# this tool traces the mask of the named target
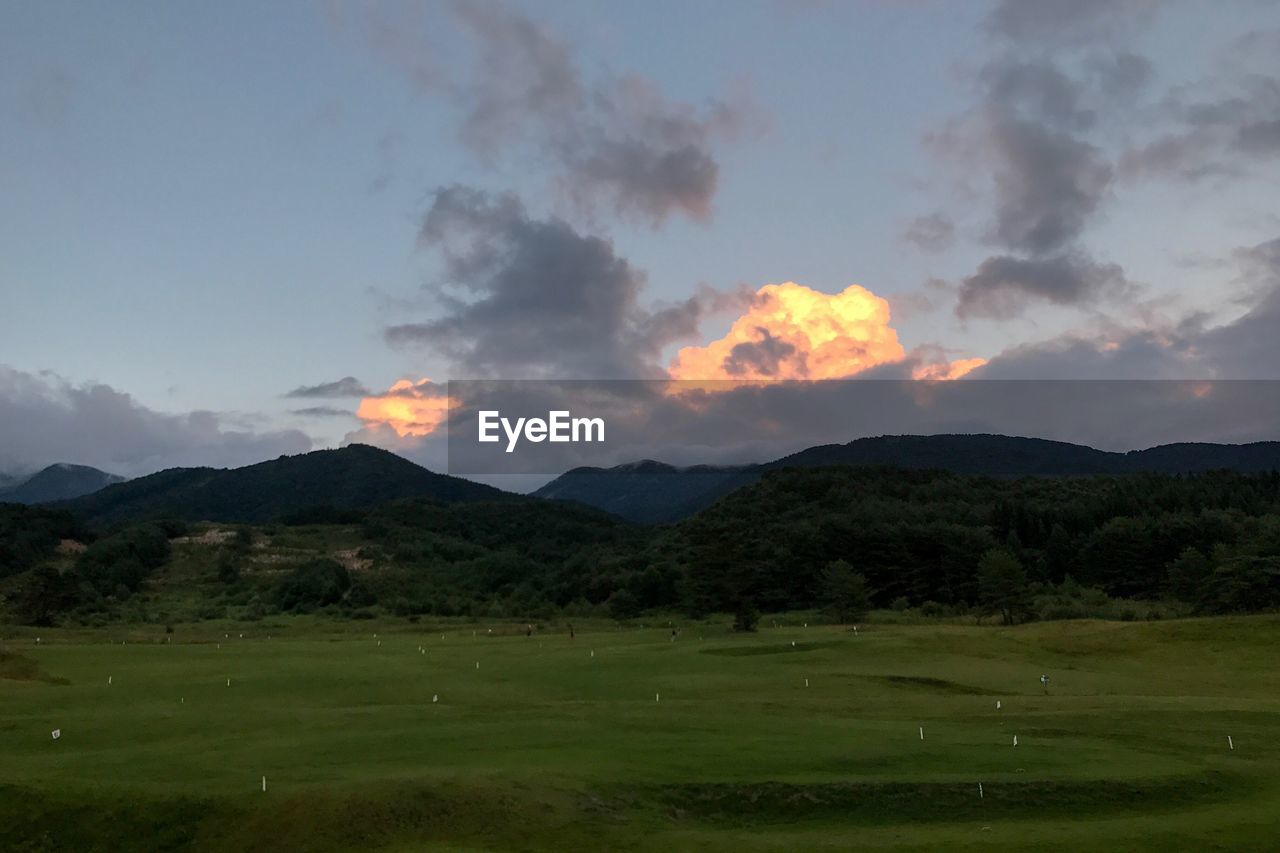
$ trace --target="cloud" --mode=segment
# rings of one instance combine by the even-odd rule
[[[949,248],[954,241],[955,227],[951,218],[939,212],[913,218],[904,231],[901,238],[925,251],[936,252]]]
[[[293,389],[282,396],[286,398],[340,398],[365,396],[371,393],[356,377],[347,376],[338,380],[311,386],[303,386]]]
[[[954,171],[958,183],[989,210],[985,241],[999,250],[981,262],[976,271],[960,280],[957,316],[1011,319],[1038,302],[1083,308],[1137,291],[1119,266],[1094,260],[1084,244],[1089,227],[1097,220],[1115,186],[1116,168],[1103,142],[1116,130],[1115,117],[1132,111],[1133,102],[1151,81],[1151,62],[1124,48],[1119,37],[1093,40],[1090,35],[1104,31],[1112,35],[1147,22],[1159,3],[1087,2],[1075,4],[1024,2],[997,4],[988,21],[993,53],[973,76],[977,101],[925,137],[926,146]]]
[[[355,415],[363,421],[365,429],[390,428],[400,440],[410,437],[422,437],[432,434],[448,417],[449,399],[444,387],[427,379],[416,380],[397,380],[385,394],[366,396],[360,403]]]
[[[1128,179],[1174,178],[1190,182],[1213,178],[1247,176],[1259,166],[1273,163],[1280,153],[1280,76],[1274,73],[1275,48],[1280,47],[1280,31],[1252,31],[1237,39],[1205,80],[1173,87],[1151,111],[1147,125],[1119,158],[1119,174]]]
[[[311,439],[298,430],[259,431],[229,428],[219,414],[203,411],[175,414],[157,412],[138,403],[128,394],[97,382],[76,384],[53,373],[28,373],[0,365],[0,469],[35,469],[57,462],[84,464],[132,477],[169,467],[198,465],[233,467],[312,449]]]
[[[995,211],[991,234],[992,241],[1008,249],[1035,255],[1059,251],[1080,237],[1090,216],[1096,211],[1109,188],[1113,172],[1098,148],[1050,125],[1019,119],[997,109],[983,109],[974,126],[977,142],[987,154],[994,192]]]
[[[1236,255],[1242,277],[1254,286],[1253,298],[1246,311],[1234,320],[1214,326],[1206,325],[1203,317],[1194,315],[1177,322],[1144,327],[1107,329],[1090,334],[1071,334],[1049,341],[1013,347],[995,357],[974,375],[982,378],[1087,379],[1187,379],[1280,380],[1280,300],[1280,238],[1240,250]]]
[[[703,288],[682,302],[653,309],[642,307],[639,298],[646,284],[646,274],[615,253],[611,241],[579,232],[562,219],[533,219],[517,198],[455,186],[438,191],[423,221],[419,242],[443,254],[444,279],[431,288],[443,312],[431,320],[396,324],[385,330],[386,340],[394,346],[426,349],[452,360],[452,376],[492,376],[534,378],[577,377],[632,378],[662,375],[657,359],[664,346],[696,332],[701,317],[734,304],[737,296]]]
[[[324,406],[317,406],[291,410],[291,414],[306,417],[312,417],[323,418],[335,417],[355,418],[355,413],[348,409]]]
[[[985,259],[975,273],[965,278],[960,284],[956,314],[961,317],[985,317],[1003,319],[1018,315],[1030,300],[1037,299],[1060,305],[1086,304],[1104,296],[1120,296],[1133,290],[1119,265],[1098,263],[1080,255],[1064,254],[1050,257],[1026,259],[1010,256],[996,256]]]
[[[1001,0],[993,6],[985,24],[991,36],[1016,44],[1034,44],[1052,47],[1072,47],[1110,41],[1130,35],[1140,26],[1148,24],[1166,0],[1026,0]]]
[[[724,337],[703,345],[680,348],[667,371],[676,380],[725,380],[828,379],[851,377],[882,366],[903,364],[907,355],[891,322],[889,302],[859,285],[850,285],[838,294],[827,294],[793,282],[761,286],[745,313],[739,316]],[[919,365],[921,370],[928,369],[936,379],[948,374],[947,367]]]
[[[461,113],[460,139],[483,163],[495,165],[511,150],[523,151],[551,163],[556,172],[552,182],[562,199],[585,217],[606,211],[657,226],[676,213],[707,221],[719,182],[719,164],[712,150],[715,142],[732,139],[759,123],[755,108],[741,94],[700,105],[668,100],[650,80],[636,75],[589,77],[583,74],[569,45],[547,27],[496,1],[448,3],[448,12],[427,20],[418,10],[396,10],[383,4],[339,7],[337,22],[343,29],[355,30],[372,50],[402,72],[420,92],[448,97]],[[430,58],[441,53],[445,38],[445,33],[472,51],[472,61],[435,62]]]

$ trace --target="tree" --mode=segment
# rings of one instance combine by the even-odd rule
[[[291,571],[281,582],[276,593],[279,608],[283,610],[309,609],[339,602],[351,586],[350,576],[344,566],[334,561],[326,559],[315,559],[301,565]]]
[[[1012,625],[1029,609],[1031,598],[1026,574],[1021,562],[1005,548],[992,548],[983,555],[978,566],[979,603],[986,613],[1000,614],[1004,625]]]
[[[607,601],[609,612],[614,619],[621,621],[631,618],[639,614],[641,608],[638,599],[625,587],[614,592]]]
[[[1189,604],[1198,604],[1204,595],[1206,583],[1214,568],[1212,562],[1199,550],[1193,547],[1187,547],[1168,567],[1168,578],[1169,590],[1175,598]]]
[[[743,597],[740,601],[735,612],[733,630],[737,632],[755,632],[759,619],[759,613],[753,602],[748,598]]]
[[[836,560],[827,564],[820,578],[820,598],[827,612],[839,623],[845,624],[863,617],[870,608],[871,604],[866,578],[863,574],[854,571],[853,567],[845,560]]]

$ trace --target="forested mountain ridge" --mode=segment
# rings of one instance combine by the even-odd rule
[[[446,502],[508,499],[516,497],[492,487],[430,471],[389,451],[358,444],[336,449],[288,456],[236,469],[180,468],[167,470],[108,487],[96,493],[57,505],[89,523],[100,524],[151,518],[174,518],[190,521],[265,522],[293,513],[320,507],[342,510],[367,507],[407,498],[430,498]]]
[[[756,481],[767,471],[788,467],[861,466],[890,466],[907,470],[923,469],[1001,478],[1085,476],[1148,473],[1180,474],[1224,470],[1255,473],[1280,470],[1280,441],[1237,445],[1188,443],[1167,445],[1125,453],[1102,451],[1081,445],[1041,439],[979,434],[975,435],[887,436],[860,439],[846,443],[812,447],[767,463],[732,467],[697,466],[682,468],[649,461],[608,468],[579,468],[568,472],[535,492],[537,496],[585,503],[642,523],[670,522],[689,517],[737,489]]]

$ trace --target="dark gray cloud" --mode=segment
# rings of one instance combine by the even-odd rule
[[[1152,78],[1151,62],[1129,50],[1124,42],[1133,29],[1149,20],[1160,3],[1104,0],[1068,3],[1050,2],[997,2],[988,20],[992,54],[973,76],[977,101],[925,138],[927,146],[951,167],[966,193],[989,203],[985,240],[999,250],[959,283],[958,316],[1010,318],[1037,302],[1083,307],[1134,292],[1121,267],[1093,260],[1085,245],[1089,227],[1096,221],[1112,194],[1117,172],[1105,143],[1115,129],[1115,117],[1129,112]]]
[[[610,241],[580,233],[563,220],[531,218],[518,199],[510,195],[493,196],[473,189],[456,186],[439,191],[423,221],[420,244],[441,251],[445,276],[433,290],[444,312],[429,321],[393,325],[384,332],[392,345],[420,347],[442,354],[453,362],[453,375],[538,378],[564,376],[618,378],[662,375],[657,359],[663,346],[695,332],[701,316],[734,303],[735,295],[717,294],[704,288],[684,302],[652,310],[640,306],[639,297],[647,279],[644,273],[616,254]]]
[[[977,378],[1006,379],[1012,378],[1187,379],[1280,380],[1280,291],[1280,238],[1238,251],[1237,256],[1241,277],[1252,286],[1253,296],[1245,312],[1234,320],[1214,326],[1198,315],[1162,327],[1106,330],[1088,335],[1070,335],[1051,341],[1015,347],[1001,354],[973,374]]]
[[[1280,77],[1275,72],[1275,47],[1280,46],[1280,32],[1253,32],[1239,38],[1208,80],[1172,88],[1153,111],[1149,129],[1120,156],[1120,173],[1127,178],[1177,178],[1192,182],[1210,178],[1244,176],[1280,156]],[[1259,44],[1271,49],[1259,52]]]
[[[1017,44],[1033,44],[1054,47],[1069,47],[1106,42],[1127,36],[1137,28],[1148,23],[1168,0],[998,0],[987,18],[987,29],[993,37]]]
[[[1049,257],[1023,258],[1008,256],[996,256],[985,259],[974,274],[963,279],[959,286],[959,295],[956,311],[959,317],[1009,318],[1020,313],[1029,300],[1038,299],[1060,305],[1086,304],[1102,297],[1123,295],[1132,289],[1119,266],[1095,262],[1081,255],[1063,254]]]
[[[132,477],[169,467],[198,465],[233,467],[312,449],[311,438],[296,430],[260,431],[232,428],[224,416],[206,411],[173,414],[158,412],[140,404],[129,395],[102,383],[76,384],[51,373],[31,374],[0,365],[0,470],[31,470],[57,462],[85,464]]]
[[[759,341],[739,343],[733,347],[723,363],[724,370],[731,376],[740,376],[746,374],[773,376],[777,374],[780,363],[795,352],[795,346],[772,335],[767,328],[757,326],[756,331],[760,337]]]
[[[328,418],[337,417],[354,418],[355,414],[352,410],[323,406],[317,406],[291,410],[291,414],[306,417]]]
[[[993,177],[996,199],[996,206],[993,236],[998,243],[1011,249],[1039,254],[1061,250],[1080,236],[1089,218],[1097,209],[1109,187],[1112,172],[1099,149],[1066,133],[1054,131],[1044,125],[993,114],[985,125],[987,141],[995,158]]]
[[[701,220],[710,218],[720,170],[712,148],[718,141],[733,138],[756,122],[755,111],[742,96],[698,105],[668,100],[649,79],[633,76],[588,78],[581,70],[570,46],[550,29],[506,5],[489,0],[449,2],[447,11],[427,20],[410,9],[397,17],[385,6],[352,7],[338,12],[340,26],[355,29],[372,49],[404,73],[422,92],[449,97],[462,113],[460,138],[485,163],[496,164],[510,148],[530,152],[554,164],[554,187],[563,200],[588,219],[605,210],[657,226],[677,212]],[[429,57],[439,52],[450,31],[473,50],[473,62],[434,63]]]
[[[955,224],[945,213],[935,212],[934,213],[914,218],[907,226],[901,238],[925,251],[937,252],[949,248],[955,240]]]
[[[979,73],[979,80],[987,100],[1013,115],[1036,117],[1049,124],[1071,130],[1087,130],[1097,123],[1097,112],[1086,104],[1087,91],[1050,61],[1014,58],[1003,58],[987,63]]]
[[[371,392],[366,386],[354,377],[347,376],[337,380],[310,386],[301,386],[282,395],[286,398],[349,398],[369,396]]]

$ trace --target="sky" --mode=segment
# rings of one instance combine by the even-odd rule
[[[134,476],[176,465],[229,466],[363,440],[426,459],[438,384],[451,379],[823,379],[882,376],[922,379],[1280,379],[1280,1],[832,0],[597,2],[11,2],[0,7],[0,471],[19,472],[66,460]],[[1249,435],[1280,438],[1270,422]]]

